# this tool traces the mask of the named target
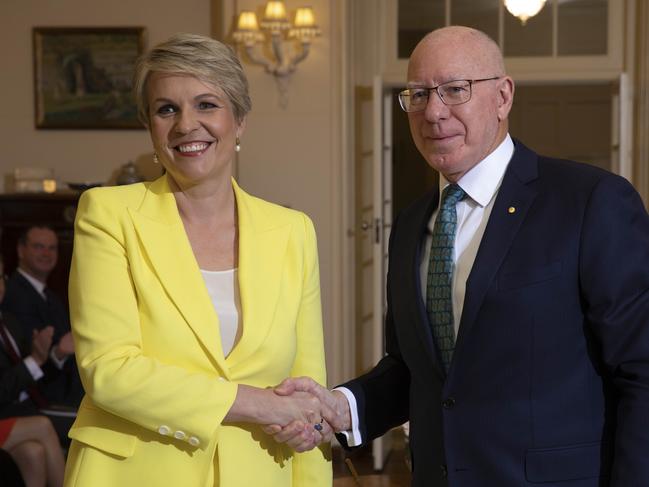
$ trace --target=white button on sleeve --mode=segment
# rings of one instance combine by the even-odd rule
[[[174,433],[174,436],[176,439],[183,440],[185,439],[187,435],[183,432],[183,431],[179,430]]]
[[[198,438],[194,436],[191,436],[188,441],[190,445],[197,447],[200,445],[200,442]]]
[[[159,434],[167,436],[170,432],[170,428],[169,427],[165,425],[161,425],[158,430]]]

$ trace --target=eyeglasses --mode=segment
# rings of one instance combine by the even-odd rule
[[[424,87],[407,89],[400,92],[398,97],[401,108],[406,112],[415,112],[424,110],[428,103],[431,91],[435,91],[442,102],[446,105],[457,105],[465,103],[471,99],[472,89],[472,84],[479,82],[499,79],[500,76],[487,78],[470,80],[454,80],[440,84],[434,87]]]

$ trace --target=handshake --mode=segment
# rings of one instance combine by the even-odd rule
[[[281,402],[281,412],[263,427],[264,431],[280,443],[284,443],[297,452],[309,451],[322,443],[330,441],[334,432],[345,431],[351,429],[351,419],[349,406],[345,395],[338,391],[329,391],[308,377],[287,378],[272,390],[275,396],[272,402]]]

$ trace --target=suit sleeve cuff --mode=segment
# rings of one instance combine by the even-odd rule
[[[351,419],[351,429],[346,431],[339,432],[345,439],[349,447],[354,447],[362,444],[362,438],[359,427],[358,410],[355,397],[351,391],[344,387],[338,387],[334,389],[342,393],[347,400],[349,406]]]
[[[28,356],[23,359],[23,362],[26,367],[35,381],[39,380],[44,374],[42,370],[36,362],[32,356]]]

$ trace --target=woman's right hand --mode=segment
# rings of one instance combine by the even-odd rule
[[[284,443],[297,452],[302,452],[311,450],[320,444],[330,442],[333,436],[333,429],[324,418],[332,413],[327,410],[327,406],[314,394],[303,391],[294,391],[289,395],[283,395],[277,394],[277,388],[274,392],[286,407],[284,411],[289,414],[283,414],[279,409],[271,412],[279,413],[281,420],[265,426],[262,429],[280,443]],[[281,421],[285,421],[289,417],[296,418],[281,426]]]
[[[322,405],[317,397],[307,392],[297,392],[289,396],[283,396],[277,395],[273,389],[268,389],[263,392],[268,392],[269,407],[265,412],[266,416],[261,424],[267,425],[274,424],[280,424],[284,426],[296,421],[312,424],[320,422],[323,417]]]
[[[273,424],[285,426],[296,421],[312,425],[320,422],[325,415],[325,407],[316,396],[308,392],[299,391],[290,395],[282,396],[275,393],[273,389],[263,389],[251,386],[239,384],[236,399],[224,419],[225,422],[246,422],[264,425],[269,425]]]

